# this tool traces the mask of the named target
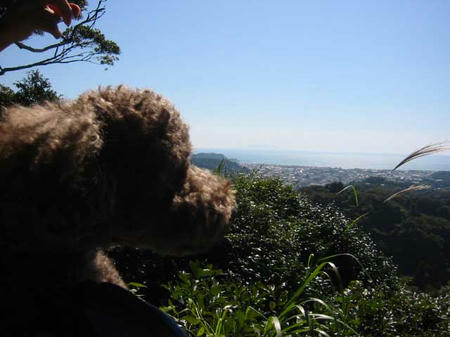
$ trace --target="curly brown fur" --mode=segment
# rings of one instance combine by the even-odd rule
[[[21,287],[39,290],[44,292],[55,286],[66,286],[85,279],[112,282],[124,286],[116,270],[100,250],[116,245],[124,245],[148,248],[162,254],[183,255],[207,249],[219,238],[230,217],[234,204],[233,192],[229,182],[191,165],[189,158],[191,151],[187,126],[183,123],[177,110],[165,99],[150,90],[133,90],[120,86],[85,93],[73,102],[58,104],[49,103],[28,108],[17,106],[5,110],[0,125],[0,256],[0,267],[10,276],[1,278],[0,287],[13,287],[14,296],[19,296]]]

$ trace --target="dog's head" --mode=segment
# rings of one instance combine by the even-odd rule
[[[132,246],[149,248],[162,254],[177,255],[184,255],[205,250],[219,238],[229,220],[234,204],[233,193],[229,181],[197,168],[190,164],[191,147],[188,134],[188,127],[183,123],[177,110],[167,100],[149,90],[131,90],[124,87],[110,88],[82,95],[77,104],[92,106],[100,124],[100,133],[103,143],[98,159],[100,166],[113,184],[116,192],[115,211],[111,219],[113,226],[113,241]]]
[[[167,100],[149,90],[132,90],[122,86],[87,92],[74,101],[62,104],[46,104],[29,108],[17,107],[6,110],[0,125],[0,200],[2,207],[0,214],[5,240],[20,248],[33,250],[46,249],[57,251],[90,248],[120,244],[149,248],[161,253],[181,255],[205,249],[219,237],[229,219],[234,203],[232,190],[228,181],[192,166],[189,159],[191,151],[187,126],[183,123],[177,110]]]

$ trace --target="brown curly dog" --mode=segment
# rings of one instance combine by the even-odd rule
[[[87,92],[72,102],[56,104],[50,103],[29,107],[16,106],[5,110],[0,125],[0,297],[9,312],[0,322],[7,324],[15,317],[32,317],[39,306],[39,301],[49,294],[56,297],[59,289],[87,279],[111,282],[125,287],[113,264],[101,251],[109,247],[120,245],[152,249],[160,254],[183,255],[206,250],[220,237],[235,205],[232,188],[228,181],[191,165],[190,160],[191,147],[187,127],[172,104],[159,95],[149,90],[132,90],[122,86]]]

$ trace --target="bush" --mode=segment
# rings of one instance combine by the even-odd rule
[[[344,285],[356,278],[390,287],[397,283],[396,268],[393,263],[380,252],[367,234],[356,225],[350,226],[350,221],[332,206],[323,207],[312,204],[305,195],[297,193],[292,186],[285,186],[280,179],[272,178],[265,178],[254,176],[240,176],[234,180],[237,192],[238,209],[233,219],[230,232],[227,236],[231,245],[228,259],[229,263],[220,265],[221,268],[228,268],[244,281],[255,281],[262,280],[267,283],[278,284],[286,283],[290,290],[296,289],[298,276],[303,274],[307,259],[312,254],[317,258],[344,253],[353,255],[356,260],[348,255],[339,256],[333,260],[340,270]]]
[[[389,293],[384,292],[377,288],[364,288],[360,282],[355,281],[345,290],[344,295],[337,298],[341,303],[345,303],[348,307],[347,322],[356,329],[364,336],[374,337],[383,336],[389,337],[404,336],[430,337],[449,336],[450,326],[450,295],[446,292],[434,297],[425,293],[415,291],[402,283],[397,291]]]

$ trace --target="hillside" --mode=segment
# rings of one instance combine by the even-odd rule
[[[189,336],[234,336],[239,337],[310,336],[448,337],[448,311],[450,297],[445,289],[435,296],[408,288],[398,277],[395,265],[376,246],[370,237],[358,224],[354,224],[334,206],[322,206],[310,201],[308,197],[295,191],[293,187],[285,184],[280,179],[266,178],[253,175],[237,175],[233,179],[238,204],[225,239],[213,250],[194,257],[177,258],[161,257],[149,251],[124,249],[111,252],[119,269],[126,280],[145,284],[139,288],[140,294],[151,303],[160,305],[177,320]],[[275,319],[284,333],[277,334],[272,323]]]
[[[251,171],[249,169],[239,164],[237,161],[229,159],[222,154],[214,153],[198,153],[191,156],[191,162],[196,166],[210,170],[214,170],[221,166],[222,166],[222,172],[225,174],[248,173]]]
[[[332,204],[338,206],[350,219],[356,219],[361,215],[367,213],[359,222],[371,235],[379,247],[399,265],[399,270],[402,274],[413,278],[414,283],[423,289],[436,288],[446,284],[450,279],[450,267],[448,263],[450,259],[450,189],[440,188],[406,193],[388,202],[383,202],[387,197],[409,186],[408,184],[394,182],[379,178],[370,178],[354,184],[357,190],[358,200],[358,206],[351,190],[336,194],[345,187],[342,183],[335,183],[322,186],[313,186],[302,188],[301,191],[310,197],[312,201],[324,205]]]
[[[450,188],[450,171],[439,171],[432,173],[429,177],[431,181],[430,184],[434,187]]]

